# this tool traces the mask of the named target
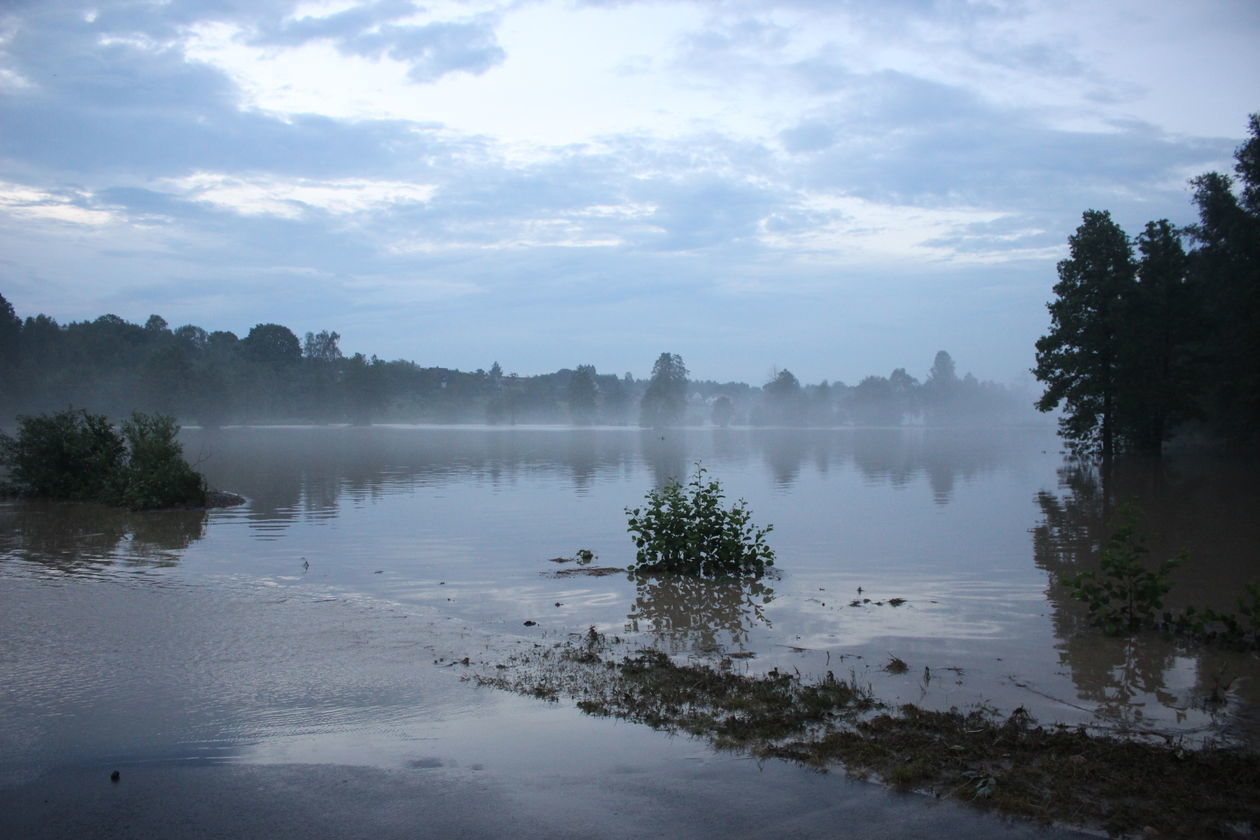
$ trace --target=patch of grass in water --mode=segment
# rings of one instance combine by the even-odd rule
[[[1021,707],[1004,720],[990,710],[932,711],[909,705],[890,710],[852,677],[843,681],[830,672],[815,681],[774,670],[759,677],[732,672],[729,658],[716,665],[675,663],[663,652],[648,649],[617,657],[617,643],[592,629],[553,647],[536,647],[515,658],[507,672],[476,678],[478,682],[553,700],[568,695],[587,714],[615,717],[704,738],[717,747],[799,762],[823,770],[838,764],[857,777],[874,777],[899,788],[952,797],[1009,815],[1053,823],[1101,828],[1114,835],[1145,832],[1162,837],[1251,837],[1260,826],[1260,758],[1255,752],[1209,747],[1191,751],[1172,742],[1164,745],[1089,734],[1082,729],[1039,726]]]
[[[554,573],[555,577],[590,576],[597,577],[625,574],[625,569],[618,567],[603,567],[580,566],[576,567],[560,569]]]

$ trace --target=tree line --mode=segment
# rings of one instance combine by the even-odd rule
[[[1108,457],[1121,452],[1157,453],[1177,434],[1248,447],[1260,444],[1260,113],[1249,118],[1250,138],[1235,151],[1235,178],[1218,172],[1206,173],[1190,181],[1199,222],[1179,229],[1165,219],[1151,221],[1134,240],[1104,211],[1088,210],[1069,241],[1069,257],[1059,263],[1055,299],[1048,303],[1051,330],[1037,341],[1035,375],[1046,387],[1036,406],[1046,412],[1063,405],[1059,432],[1077,452]]]
[[[648,379],[599,372],[587,363],[534,377],[505,372],[499,363],[471,372],[341,352],[339,333],[327,330],[299,337],[280,323],[257,324],[242,338],[229,331],[210,331],[192,324],[172,328],[159,314],[138,325],[111,314],[62,325],[46,313],[21,318],[0,294],[0,420],[73,407],[123,419],[135,411],[171,416],[197,425],[291,422],[336,423],[408,422],[517,424],[550,423],[659,426],[688,425],[898,425],[909,422],[949,425],[1010,422],[1020,417],[1021,400],[1008,388],[957,374],[950,354],[941,350],[922,384],[900,367],[887,376],[869,376],[852,387],[840,382],[803,385],[789,370],[778,371],[762,386],[692,379],[678,354],[661,353]]]

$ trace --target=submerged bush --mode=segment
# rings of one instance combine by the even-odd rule
[[[23,495],[65,500],[90,501],[123,505],[136,510],[205,503],[206,481],[182,457],[182,446],[175,440],[179,428],[172,417],[136,413],[118,430],[104,416],[73,409],[36,417],[19,417],[17,438],[0,433],[0,462],[8,466],[11,489]]]
[[[676,481],[648,493],[643,507],[627,508],[628,529],[637,548],[636,563],[628,567],[632,573],[677,573],[703,576],[744,575],[761,576],[774,562],[774,552],[764,541],[774,525],[758,528],[751,523],[747,503],[742,499],[727,510],[721,507],[724,494],[719,481],[705,481],[706,470],[698,465],[686,487]]]
[[[171,416],[136,413],[121,428],[130,451],[121,503],[134,510],[183,505],[201,505],[205,504],[206,484],[203,476],[192,468],[183,458],[182,447],[175,438],[180,428]]]
[[[87,501],[112,498],[119,493],[126,459],[125,445],[106,418],[83,411],[67,410],[53,414],[34,417],[20,417],[17,439],[0,433],[0,460],[9,467],[10,481],[14,489],[23,494],[58,499]]]
[[[1072,589],[1072,597],[1087,603],[1092,620],[1103,628],[1106,633],[1114,635],[1151,624],[1163,606],[1163,599],[1171,587],[1169,578],[1171,571],[1185,560],[1185,553],[1163,561],[1153,570],[1147,570],[1143,558],[1149,553],[1144,537],[1136,530],[1140,512],[1136,505],[1129,504],[1121,507],[1113,524],[1114,532],[1101,553],[1100,572],[1085,572],[1072,576],[1064,576],[1061,581]]]

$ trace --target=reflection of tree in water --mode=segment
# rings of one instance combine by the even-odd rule
[[[180,510],[137,512],[88,503],[27,501],[0,508],[0,550],[7,556],[29,560],[70,572],[114,562],[147,566],[172,566],[179,560],[179,553],[204,536],[207,517],[205,510]]]
[[[1097,705],[1097,715],[1128,726],[1140,726],[1143,722],[1147,697],[1154,697],[1165,708],[1176,708],[1180,698],[1166,687],[1166,676],[1175,663],[1175,650],[1161,639],[1138,636],[1100,638],[1096,632],[1079,632],[1064,639],[1059,648],[1061,662],[1069,667],[1080,697]]]
[[[644,459],[652,473],[654,486],[663,487],[673,481],[685,482],[692,466],[687,457],[688,449],[684,431],[669,429],[659,430],[645,429],[640,432],[641,448]]]
[[[1099,552],[1111,535],[1113,517],[1119,505],[1135,500],[1144,512],[1138,530],[1147,537],[1150,567],[1186,546],[1193,560],[1175,572],[1165,608],[1175,611],[1188,604],[1231,610],[1246,581],[1258,574],[1253,549],[1260,541],[1254,510],[1260,508],[1252,470],[1212,458],[1176,458],[1119,458],[1105,468],[1095,463],[1070,460],[1059,471],[1059,493],[1042,491],[1035,497],[1042,517],[1033,530],[1034,563],[1049,574],[1047,596],[1061,655],[1081,696],[1099,704],[1107,715],[1132,723],[1141,721],[1143,694],[1168,707],[1198,706],[1227,680],[1230,672],[1255,668],[1241,655],[1193,643],[1175,644],[1150,632],[1122,638],[1104,637],[1090,622],[1086,605],[1071,599],[1069,589],[1058,582],[1062,575],[1099,570]],[[1192,658],[1198,681],[1190,697],[1179,697],[1166,686],[1179,657]],[[1253,680],[1233,682],[1232,688],[1246,707],[1260,706],[1260,686]]]
[[[597,432],[587,429],[579,429],[568,432],[565,436],[566,444],[566,462],[571,471],[574,486],[580,493],[588,490],[596,474],[599,461],[597,451]]]
[[[743,432],[734,430],[728,427],[715,427],[710,434],[713,457],[720,463],[740,462],[748,456],[749,447],[747,435]]]
[[[1253,515],[1260,507],[1256,460],[1199,456],[1117,459],[1105,469],[1093,463],[1070,461],[1059,471],[1059,493],[1044,491],[1036,496],[1043,520],[1033,529],[1036,564],[1057,578],[1060,574],[1097,569],[1098,551],[1111,535],[1111,520],[1119,506],[1134,500],[1143,513],[1138,526],[1147,540],[1152,564],[1187,549],[1192,561],[1173,572],[1169,606],[1176,608],[1191,604],[1229,610],[1247,581],[1260,576],[1255,547],[1260,544],[1260,518]]]
[[[937,505],[950,503],[959,478],[970,480],[982,472],[991,471],[1014,453],[1027,452],[1027,445],[1017,433],[961,428],[933,428],[916,430],[880,429],[854,429],[852,441],[854,463],[868,480],[886,482],[895,487],[905,487],[920,473],[925,474]]]
[[[629,631],[638,632],[647,626],[671,654],[688,650],[725,651],[745,648],[751,629],[758,623],[770,625],[763,608],[773,600],[774,590],[758,579],[705,579],[687,576],[662,575],[636,578],[636,600],[627,618]]]
[[[854,463],[868,480],[886,481],[894,487],[905,487],[913,477],[921,459],[918,452],[920,442],[918,434],[896,429],[858,429],[853,431],[852,441]]]
[[[830,436],[806,435],[799,430],[787,429],[769,429],[761,432],[760,437],[763,447],[763,456],[772,473],[775,485],[781,488],[790,488],[798,478],[803,464],[810,451],[827,448],[827,444],[830,440]]]
[[[1093,562],[1103,541],[1106,506],[1100,476],[1094,464],[1072,460],[1058,470],[1059,488],[1069,491],[1061,495],[1042,490],[1035,497],[1043,519],[1032,530],[1036,565],[1051,573],[1053,581],[1065,574],[1074,574],[1082,562]]]

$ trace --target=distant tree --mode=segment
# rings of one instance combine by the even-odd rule
[[[1054,286],[1055,299],[1047,304],[1051,317],[1051,331],[1036,342],[1036,366],[1032,372],[1047,388],[1035,405],[1043,413],[1065,403],[1065,413],[1059,420],[1060,433],[1073,449],[1082,452],[1098,452],[1109,458],[1117,447],[1117,401],[1121,386],[1121,345],[1124,323],[1124,301],[1130,297],[1135,280],[1136,270],[1129,238],[1106,211],[1087,210],[1083,215],[1083,222],[1069,239],[1070,257],[1058,263],[1059,282]]]
[[[595,367],[591,365],[579,365],[569,383],[567,390],[567,398],[571,421],[577,425],[588,425],[593,422],[596,411],[597,388]]]
[[[174,337],[188,349],[196,353],[204,351],[209,343],[209,334],[202,328],[191,324],[176,328],[173,332]]]
[[[599,387],[601,403],[600,411],[603,422],[610,425],[624,425],[627,421],[627,415],[630,409],[631,399],[631,389],[617,375],[609,374],[598,377],[597,383]]]
[[[961,384],[957,375],[955,362],[947,351],[941,350],[936,355],[928,376],[922,387],[922,401],[927,418],[934,423],[950,423],[958,420],[960,391]]]
[[[241,343],[246,357],[254,361],[279,369],[297,363],[302,355],[301,346],[296,336],[286,327],[276,324],[257,324]]]
[[[25,396],[27,375],[21,364],[22,336],[23,326],[13,307],[4,297],[0,294],[0,418],[9,413],[17,410]]]
[[[712,422],[719,427],[725,428],[729,426],[733,418],[735,409],[732,401],[727,395],[721,395],[714,402],[712,408]]]
[[[235,407],[234,396],[230,387],[224,366],[204,361],[193,367],[185,391],[186,395],[185,412],[205,427],[214,428],[219,426],[232,415]]]
[[[332,363],[344,358],[338,344],[340,336],[337,332],[322,330],[318,333],[306,332],[302,355],[308,360],[326,363]]]
[[[766,403],[765,419],[768,423],[779,425],[801,425],[804,421],[804,409],[802,389],[799,380],[787,369],[777,372],[773,379],[763,386],[762,390]]]
[[[918,380],[907,372],[905,368],[897,368],[889,375],[889,383],[896,402],[899,417],[897,423],[902,422],[906,415],[917,412],[920,407],[919,390],[920,386]]]
[[[684,416],[686,404],[686,384],[688,372],[681,357],[677,354],[661,353],[654,365],[651,378],[640,403],[640,425],[648,427],[665,427],[678,423]]]
[[[10,302],[0,294],[0,365],[4,366],[0,375],[0,384],[11,384],[12,365],[16,365],[21,342],[22,324]]]
[[[21,356],[40,366],[60,366],[64,342],[64,333],[55,319],[43,314],[32,317],[28,316],[23,323],[21,338]]]
[[[160,348],[148,356],[142,364],[140,395],[146,408],[164,415],[173,415],[181,410],[188,402],[188,392],[193,380],[192,374],[193,368],[188,352],[179,344]]]
[[[151,314],[144,325],[144,330],[152,332],[165,332],[169,330],[168,322],[163,318],[156,314]]]
[[[240,340],[232,331],[216,331],[209,333],[207,339],[207,347],[213,351],[220,354],[226,354],[235,352],[239,346]]]
[[[927,382],[940,384],[947,387],[954,385],[957,381],[956,365],[950,354],[944,350],[940,350],[936,355],[928,377]]]
[[[351,422],[357,425],[369,425],[385,403],[387,396],[384,377],[385,365],[381,360],[374,356],[369,360],[361,353],[357,353],[346,362],[344,383]]]
[[[813,425],[828,426],[835,423],[835,410],[834,406],[835,396],[832,388],[827,380],[823,380],[819,385],[815,387],[808,399],[807,412],[807,421]]]
[[[852,389],[848,397],[849,409],[855,421],[862,425],[897,425],[901,423],[902,417],[896,393],[889,379],[881,376],[868,376]]]

